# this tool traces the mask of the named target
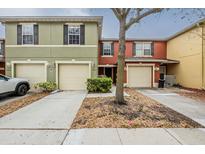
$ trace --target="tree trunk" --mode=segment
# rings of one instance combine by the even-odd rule
[[[125,104],[124,97],[124,92],[123,94],[124,88],[123,86],[124,82],[124,74],[125,58],[125,33],[126,29],[125,31],[126,18],[124,17],[123,17],[119,20],[120,24],[119,39],[119,49],[117,65],[117,74],[116,91],[116,103],[121,104]]]

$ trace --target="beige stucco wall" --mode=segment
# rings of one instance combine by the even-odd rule
[[[77,61],[92,61],[92,77],[96,77],[98,73],[98,38],[97,23],[85,23],[85,45],[74,45],[76,46],[69,45],[63,46],[63,27],[64,23],[38,23],[39,27],[39,45],[41,46],[36,45],[30,46],[17,45],[17,23],[7,23],[6,26],[6,75],[11,76],[11,61],[25,61],[29,59],[32,61],[48,61],[48,73],[47,77],[48,81],[55,81],[55,61],[70,61],[74,59]],[[56,45],[55,47],[52,45]]]
[[[202,51],[203,58],[203,62],[202,60],[203,66],[203,89],[205,89],[205,23],[203,26],[203,32],[202,30],[203,35],[202,33],[203,45],[203,53]]]
[[[197,27],[186,32],[172,39],[167,42],[167,57],[168,59],[179,60],[181,64],[173,64],[168,66],[168,74],[172,75],[176,75],[176,82],[185,87],[196,88],[202,88],[202,36],[201,38],[202,32],[202,28],[198,27]]]

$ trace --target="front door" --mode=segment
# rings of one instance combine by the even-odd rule
[[[112,68],[110,67],[106,67],[108,68],[104,68],[105,73],[104,74],[108,77],[112,78]]]

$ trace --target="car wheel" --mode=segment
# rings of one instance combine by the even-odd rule
[[[27,85],[23,84],[22,83],[19,87],[18,85],[17,91],[18,92],[16,92],[18,96],[23,96],[27,93],[28,89]]]

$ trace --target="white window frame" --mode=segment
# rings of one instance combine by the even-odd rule
[[[34,24],[27,23],[29,24],[20,24],[22,25],[22,45],[34,45]],[[32,31],[33,29],[32,34],[32,43],[28,44],[24,44],[23,39],[24,34],[23,33],[24,33],[23,30],[23,26],[29,26],[27,25],[32,26]]]
[[[68,37],[68,45],[80,45],[80,38],[81,40],[80,31],[80,25],[69,25],[67,26],[68,28],[68,35],[67,33]],[[74,35],[79,36],[79,44],[70,44],[69,41],[69,37],[70,35]],[[69,34],[69,28],[77,28],[75,27],[79,28],[79,34]]]
[[[151,43],[153,42],[135,42],[135,57],[152,57],[152,52],[151,49],[152,51]],[[140,55],[137,55],[137,53],[136,49],[137,51],[136,46],[137,44],[141,44],[142,46],[142,53],[144,54]],[[145,55],[145,44],[150,44],[150,55]]]
[[[103,47],[102,56],[106,57],[107,56],[108,57],[113,56],[112,53],[112,42],[103,42]],[[108,55],[109,54],[104,54],[104,48],[105,50],[104,46],[105,44],[109,44],[111,46],[109,48],[105,48],[109,50],[110,50],[110,54]]]

